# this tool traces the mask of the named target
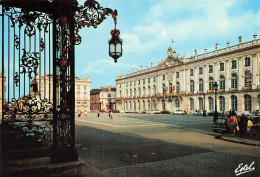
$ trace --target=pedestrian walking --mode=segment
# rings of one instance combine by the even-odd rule
[[[100,117],[100,113],[98,109],[97,111],[97,115],[98,119]]]
[[[85,117],[87,117],[87,110],[85,110]]]
[[[111,111],[109,115],[109,117],[112,121],[113,119],[113,112]]]
[[[244,112],[243,112],[241,117],[240,118],[239,122],[238,122],[240,137],[244,137],[246,131],[247,125],[247,117],[246,117]]]
[[[81,117],[81,112],[82,111],[78,110],[78,117]]]
[[[231,117],[230,116],[230,121],[229,126],[230,124],[230,129],[232,136],[234,136],[236,132],[236,128],[238,124],[237,117],[234,111],[233,110]]]

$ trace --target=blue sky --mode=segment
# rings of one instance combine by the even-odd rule
[[[140,70],[141,65],[150,67],[152,61],[156,65],[163,58],[167,57],[167,50],[169,46],[173,47],[182,56],[187,53],[190,56],[194,56],[194,49],[198,49],[198,54],[203,53],[206,47],[209,51],[214,50],[216,43],[219,43],[219,48],[224,48],[229,39],[230,45],[234,45],[238,43],[238,36],[242,36],[243,43],[244,42],[253,40],[253,35],[256,31],[260,39],[260,0],[163,0],[97,0],[102,6],[118,10],[118,22],[117,26],[121,33],[120,35],[123,40],[123,56],[115,64],[108,54],[108,38],[110,38],[110,30],[114,28],[113,19],[109,16],[97,29],[89,28],[81,30],[82,40],[81,45],[76,47],[76,76],[90,76],[91,82],[91,89],[116,84],[115,80],[117,74],[132,72],[133,67]],[[79,4],[83,4],[84,0],[79,0]],[[175,44],[170,43],[172,38]]]

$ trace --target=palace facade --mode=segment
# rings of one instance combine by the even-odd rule
[[[77,77],[75,77],[75,112],[80,112],[78,111],[84,112],[85,110],[90,111],[90,77],[81,78]],[[53,93],[52,95],[53,87],[53,75],[40,76],[40,78],[38,74],[35,79],[32,81],[31,86],[31,91],[32,95],[35,95],[39,100],[46,99],[52,103],[53,103]],[[59,100],[59,95],[57,99]]]
[[[117,92],[117,109],[122,112],[127,111],[141,112],[144,111],[149,112],[166,110],[173,112],[180,110],[185,110],[191,113],[195,110],[206,110],[207,112],[215,110],[215,92],[213,88],[214,83],[217,82],[218,88],[216,93],[217,101],[217,111],[228,111],[231,109],[240,112],[247,112],[260,110],[260,40],[254,33],[254,40],[243,43],[240,35],[238,44],[231,47],[227,41],[227,47],[219,49],[217,43],[214,51],[208,52],[205,48],[205,53],[198,55],[195,49],[195,56],[189,57],[185,55],[182,57],[171,48],[168,48],[167,57],[160,62],[155,67],[151,62],[151,67],[142,68],[138,71],[126,74],[118,75],[116,80]]]

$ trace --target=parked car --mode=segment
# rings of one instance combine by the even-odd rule
[[[118,110],[114,110],[111,112],[116,113],[120,113],[120,111]]]
[[[142,114],[146,114],[146,112],[148,111],[144,110],[143,109]]]
[[[160,114],[161,111],[157,110],[153,111],[152,110],[152,114]]]
[[[162,111],[159,113],[164,114],[170,114],[170,111],[166,110]]]
[[[215,122],[214,121],[212,126],[214,131],[215,132],[220,131],[227,132],[229,128],[228,126],[227,119],[223,117],[218,118]]]
[[[195,111],[193,114],[193,115],[202,116],[203,115],[203,111],[201,110],[197,110],[199,111]]]
[[[175,110],[177,111],[173,112],[173,114],[183,115],[186,114],[184,111],[180,110]]]
[[[215,111],[211,111],[206,114],[209,116],[214,116],[215,115]],[[220,116],[222,114],[219,112],[217,112],[218,116]]]

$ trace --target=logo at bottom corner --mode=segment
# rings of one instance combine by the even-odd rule
[[[254,164],[255,164],[254,160],[250,165],[246,164],[240,163],[236,169],[235,170],[236,177],[237,176],[250,172],[251,172],[255,170]]]

